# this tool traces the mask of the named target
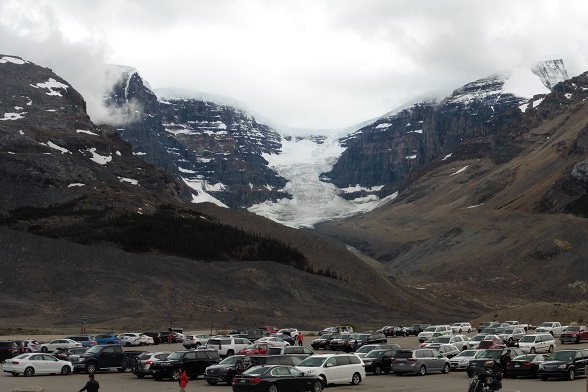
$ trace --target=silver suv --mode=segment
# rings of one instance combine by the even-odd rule
[[[401,349],[395,352],[393,356],[391,369],[395,374],[400,375],[408,373],[414,373],[422,376],[428,373],[436,371],[447,373],[450,371],[450,363],[448,358],[442,356],[437,350],[433,349],[424,348],[422,349]]]
[[[207,341],[206,348],[209,349],[217,350],[220,356],[231,356],[252,343],[248,339],[235,337],[224,336],[222,337],[212,337]]]

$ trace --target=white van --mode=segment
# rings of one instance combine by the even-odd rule
[[[307,375],[320,376],[323,380],[324,386],[335,383],[350,383],[357,386],[364,378],[366,374],[363,362],[359,357],[353,354],[322,354],[320,355],[313,355],[308,357],[298,364],[296,367]]]
[[[524,336],[519,340],[518,345],[521,350],[525,353],[549,352],[550,353],[554,351],[556,346],[555,338],[551,334],[547,333],[540,334],[528,334]]]

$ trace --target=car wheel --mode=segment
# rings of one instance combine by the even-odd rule
[[[86,365],[86,372],[89,374],[94,374],[96,371],[96,364],[92,362],[91,362]]]
[[[170,379],[174,381],[178,381],[180,377],[180,374],[179,369],[173,369],[170,376]]]
[[[551,353],[554,351],[554,346],[552,345],[550,345],[548,350],[550,354]]]
[[[48,351],[48,347],[44,346],[42,348],[41,346],[41,350],[43,353],[47,353]]]
[[[228,350],[227,352],[227,356],[232,356],[234,355],[234,351],[232,350]]]
[[[24,376],[29,377],[34,375],[35,371],[33,367],[28,367],[23,371]]]
[[[426,367],[425,365],[421,365],[419,369],[418,375],[422,376],[426,375]]]
[[[376,375],[380,375],[382,373],[382,369],[380,365],[375,365],[373,370],[373,374]]]
[[[201,343],[197,342],[195,346],[197,350],[201,345]]]
[[[575,379],[575,371],[574,369],[569,369],[568,371],[567,378],[569,381],[570,379],[570,381]]]
[[[354,373],[351,380],[351,384],[354,385],[358,385],[361,381],[361,377],[359,373]]]
[[[533,347],[531,347],[530,352],[531,354],[535,354],[536,353],[536,349]]]
[[[323,384],[321,380],[315,380],[313,383],[312,388],[312,392],[321,392],[323,389]]]
[[[510,346],[514,345],[513,344],[513,339],[511,336],[508,340],[509,347]]]
[[[162,379],[162,377],[161,376],[157,376],[155,375],[154,374],[153,379],[157,381],[161,381]]]
[[[270,384],[267,390],[267,392],[278,392],[278,388],[276,384]]]
[[[60,373],[62,375],[69,375],[71,372],[71,370],[69,366],[63,366]]]
[[[576,344],[579,344],[580,342],[580,340],[578,336],[575,341]],[[563,345],[563,342],[562,343]]]
[[[450,369],[450,367],[449,363],[446,363],[443,368],[442,373],[445,374],[449,373]]]

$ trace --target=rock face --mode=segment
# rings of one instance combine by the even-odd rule
[[[510,91],[514,76],[508,73],[492,75],[468,84],[454,91],[452,95],[440,101],[436,100],[423,101],[403,110],[381,118],[342,140],[342,144],[347,148],[337,163],[330,172],[322,176],[341,188],[359,184],[365,187],[383,185],[380,196],[402,189],[404,181],[421,166],[433,160],[444,157],[454,151],[464,140],[499,134],[504,127],[521,117],[529,98]],[[562,60],[553,60],[536,64],[532,70],[544,86],[552,88],[555,83],[568,79]],[[349,193],[349,199],[357,196]]]
[[[0,179],[0,208],[4,211],[23,206],[45,206],[85,199],[83,203],[92,208],[101,208],[114,204],[133,211],[140,209],[148,210],[155,204],[178,201],[183,187],[170,175],[136,158],[132,153],[131,146],[118,137],[113,127],[94,125],[86,113],[84,99],[71,85],[50,70],[12,56],[0,55]]]
[[[175,174],[187,184],[196,198],[204,194],[212,194],[216,200],[209,200],[235,208],[243,208],[264,200],[275,200],[290,196],[281,190],[287,182],[269,168],[262,154],[277,153],[280,149],[280,135],[267,125],[257,122],[253,116],[237,108],[200,99],[166,97],[159,99],[144,82],[136,70],[126,67],[118,67],[119,78],[106,102],[110,106],[125,113],[125,119],[117,128],[122,138],[133,145],[135,153],[146,161],[161,167]],[[138,109],[137,115],[131,115]]]

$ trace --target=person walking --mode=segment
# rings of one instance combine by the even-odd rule
[[[185,389],[188,384],[188,377],[184,368],[180,368],[180,375],[179,380],[180,392],[185,392]]]
[[[94,374],[90,374],[88,375],[89,379],[83,388],[78,391],[81,392],[86,391],[89,392],[98,392],[99,388],[99,384],[97,380],[95,380]]]
[[[299,331],[298,338],[298,346],[303,346],[303,334],[300,332]]]

